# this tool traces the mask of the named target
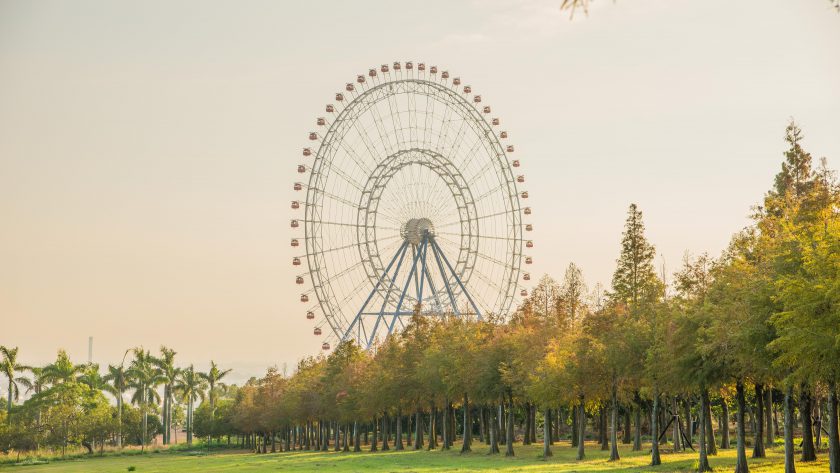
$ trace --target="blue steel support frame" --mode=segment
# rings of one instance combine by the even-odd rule
[[[426,281],[433,294],[438,309],[442,308],[427,262],[428,251],[430,247],[444,284],[453,312],[457,315],[461,315],[452,287],[449,282],[450,276],[454,279],[468,300],[478,319],[482,320],[481,312],[474,300],[452,266],[442,249],[435,240],[433,235],[425,231],[420,245],[411,245],[406,239],[397,250],[345,333],[343,339],[347,339],[355,326],[359,326],[359,340],[363,329],[362,315],[376,315],[377,317],[369,337],[365,336],[368,348],[372,345],[380,323],[385,323],[387,327],[387,336],[391,335],[398,319],[402,323],[401,316],[414,314],[414,310],[408,311],[401,310],[410,287],[414,282],[416,299],[422,303]],[[412,250],[412,264],[393,312],[385,310],[391,298],[391,294],[395,287],[395,282],[399,273],[410,245]],[[365,312],[371,301],[396,262],[396,266],[390,279],[388,289],[383,297],[383,301],[378,312]],[[394,315],[390,323],[385,320],[388,315]]]

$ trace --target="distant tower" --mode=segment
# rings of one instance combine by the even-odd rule
[[[88,352],[88,364],[92,363],[93,355],[93,337],[89,335]]]

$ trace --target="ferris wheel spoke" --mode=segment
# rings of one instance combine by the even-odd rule
[[[507,210],[490,214],[475,217],[476,220],[481,220],[500,216],[511,213],[515,213],[517,211],[512,209],[511,210]],[[455,221],[453,222],[449,222],[435,227],[438,228],[443,228],[462,223],[459,221]]]
[[[320,254],[326,254],[334,252],[348,249],[353,248],[364,245],[368,243],[372,243],[372,241],[359,241],[342,246],[335,247],[331,247],[326,249],[320,249]],[[391,235],[385,237],[377,238],[377,240],[381,242],[397,238],[400,236],[398,235]]]

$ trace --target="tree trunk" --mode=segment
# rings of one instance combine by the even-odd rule
[[[749,469],[746,458],[745,433],[745,423],[746,405],[743,382],[739,380],[736,384],[736,395],[738,407],[737,418],[737,460],[735,473],[748,473]]]
[[[395,446],[395,450],[399,451],[404,450],[405,446],[404,448],[402,437],[402,419],[401,412],[402,411],[398,410],[396,421],[396,425]]]
[[[755,420],[754,445],[752,458],[762,458],[766,457],[764,445],[764,424],[765,420],[764,409],[764,394],[763,385],[759,383],[755,383],[755,395],[756,405]]]
[[[353,451],[356,452],[361,452],[360,433],[358,421],[354,421],[353,426],[353,442],[354,446]]]
[[[514,434],[514,417],[513,402],[512,393],[509,393],[509,400],[507,416],[506,421],[506,450],[505,457],[514,456],[513,442]]]
[[[372,431],[372,436],[370,444],[370,452],[378,452],[378,422],[376,417],[374,414],[372,421],[371,427]]]
[[[828,409],[829,429],[828,435],[829,451],[829,469],[830,473],[840,473],[840,438],[838,438],[838,402],[836,388],[836,382],[832,379],[828,384],[828,400],[827,405]]]
[[[424,446],[423,431],[423,423],[420,410],[418,408],[415,413],[415,428],[414,449],[420,449]]]
[[[816,461],[816,452],[813,437],[813,428],[811,415],[812,407],[812,400],[810,390],[805,384],[802,384],[800,398],[800,412],[802,419],[802,433],[803,437],[802,444],[802,452],[800,460],[804,462]]]
[[[642,402],[638,392],[634,393],[634,400],[635,404],[634,411],[634,431],[633,444],[632,451],[641,451],[642,447],[641,433],[642,413]]]
[[[579,394],[579,403],[577,407],[578,411],[578,437],[577,454],[576,459],[580,461],[585,459],[585,432],[586,422],[585,403],[584,394]]]
[[[381,438],[382,442],[382,451],[389,451],[390,447],[389,446],[389,439],[390,435],[389,422],[389,417],[386,411],[383,413],[382,422]]]
[[[537,407],[535,404],[531,404],[530,407],[530,434],[531,436],[530,443],[536,443],[537,439],[536,428],[536,419]]]
[[[446,450],[450,449],[449,443],[450,441],[450,436],[451,426],[449,425],[450,421],[449,408],[449,403],[447,402],[443,412],[441,425],[442,439],[442,450]],[[430,429],[430,448],[431,446],[431,439],[435,434],[435,430]]]
[[[681,433],[682,429],[681,422],[679,417],[674,417],[673,426],[672,436],[673,438],[674,452],[678,452],[683,450],[682,444]],[[673,401],[673,409],[674,413],[679,413],[679,400],[675,397]]]
[[[465,391],[463,395],[463,407],[464,411],[463,416],[463,440],[461,453],[463,453],[471,451],[472,435],[472,422],[470,412],[468,395]]]
[[[486,430],[486,417],[485,410],[482,405],[479,409],[479,441],[482,443],[488,443],[488,436]]]
[[[605,451],[609,450],[609,439],[607,430],[607,416],[605,408],[602,405],[599,410],[599,437],[601,448],[601,450]]]
[[[497,411],[498,410],[492,407],[488,410],[487,419],[488,428],[489,446],[489,450],[488,454],[499,454],[498,441],[498,423],[494,417],[495,417]]]
[[[578,420],[579,413],[579,409],[575,404],[572,409],[572,413],[571,438],[571,447],[577,447],[578,445],[579,437],[578,433],[579,425],[579,418]]]
[[[730,419],[729,408],[728,403],[726,399],[722,399],[722,413],[721,440],[720,449],[727,449],[731,448],[730,435]]]
[[[617,383],[617,381],[614,377],[612,385],[611,399],[612,407],[611,411],[610,434],[611,451],[609,461],[616,461],[620,459],[618,448],[618,427],[617,423],[618,419]]]
[[[785,392],[784,405],[784,425],[785,467],[785,473],[795,473],[794,450],[794,445],[793,434],[794,426],[793,385],[788,385]]]
[[[711,402],[708,398],[708,392],[707,395],[707,401],[705,405],[704,420],[705,418],[706,445],[707,455],[717,455],[717,449],[715,441],[715,438],[712,421]]]
[[[651,434],[652,438],[651,455],[651,466],[656,466],[661,464],[661,460],[659,447],[658,436],[659,434],[658,429],[659,401],[659,395],[657,387],[654,384],[653,393],[653,403],[651,417]]]
[[[709,398],[708,391],[704,386],[701,391],[701,402],[699,430],[699,456],[698,471],[700,473],[712,470],[709,464],[707,450],[708,437],[707,436],[707,429],[711,422],[708,420],[709,404]],[[712,446],[714,443],[712,440]]]
[[[553,453],[550,447],[551,441],[551,409],[546,408],[544,412],[543,441],[543,457],[546,458],[553,456]]]
[[[691,413],[691,398],[689,397],[685,399],[683,404],[684,408],[684,413],[685,427],[684,434],[686,435],[688,444],[686,447],[693,445],[693,425]]]
[[[775,442],[775,430],[773,420],[774,407],[773,398],[773,389],[769,386],[765,388],[765,398],[764,405],[766,422],[765,423],[766,446],[772,447]]]
[[[630,415],[630,410],[625,405],[624,414],[623,436],[622,443],[624,444],[628,444],[632,443],[631,418]]]

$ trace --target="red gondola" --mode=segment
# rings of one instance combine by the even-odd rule
[[[316,327],[313,332],[314,334],[314,335],[318,336],[322,334],[322,332],[320,328],[318,327]]]
[[[351,92],[355,90],[355,88],[354,84],[350,83],[347,83],[345,89],[347,90],[345,91]]]
[[[449,72],[447,71],[443,71],[441,75],[442,78],[444,79],[448,79],[449,77]]]
[[[481,101],[481,95],[475,95],[473,98],[474,103],[480,103]]]
[[[302,183],[297,182],[297,183],[294,184],[294,189],[295,191],[299,191],[302,190]]]
[[[291,239],[291,246],[293,247],[297,247],[299,246],[299,242],[298,239]]]
[[[530,207],[525,207],[524,210],[524,214],[529,215],[533,212],[532,211]]]
[[[532,257],[528,256],[525,259],[525,263],[528,264],[532,264],[533,260],[532,261]]]
[[[454,79],[453,77],[453,85],[457,86],[461,84],[461,79],[459,77],[455,77]]]
[[[419,63],[418,66],[418,70],[421,71],[425,71],[425,63]]]
[[[524,183],[525,181],[525,179],[523,175],[519,175],[518,177],[517,175],[517,182],[520,183]]]
[[[512,166],[515,167],[520,167],[520,161],[518,160],[513,160],[512,162]]]
[[[336,101],[340,101],[339,102],[344,100],[344,95],[341,93],[336,93],[335,98]]]
[[[301,165],[303,164],[299,165],[298,164],[297,171],[299,173],[304,173],[306,172],[306,168],[305,165]]]
[[[523,191],[521,194],[521,198],[526,199],[529,197],[527,191]]]
[[[483,112],[486,114],[490,113],[491,112],[491,108],[488,106],[484,106],[483,108]]]
[[[523,297],[527,297],[528,295],[528,291],[524,289],[523,288],[520,292],[520,295]]]
[[[500,138],[502,138],[504,139],[508,137],[508,135],[507,131],[501,131],[500,134]]]
[[[305,303],[309,301],[309,299],[308,295],[304,294],[302,294],[300,298],[300,301]]]
[[[301,261],[299,257],[294,257],[293,260],[293,265],[297,266],[301,265]]]
[[[499,118],[493,118],[492,121],[492,125],[497,126],[501,123],[500,122]]]
[[[382,66],[381,64],[381,71],[382,73],[386,73],[389,72],[389,67],[387,64],[383,64]]]
[[[531,224],[526,224],[525,229],[527,231],[532,231],[533,229],[533,225]]]
[[[303,283],[304,285],[304,278],[301,276],[297,276],[296,279],[296,284],[302,285]]]
[[[469,85],[465,85],[463,88],[463,92],[468,94],[471,93],[471,86]]]
[[[438,70],[437,66],[431,66],[430,71],[432,74],[436,74],[438,71]]]
[[[298,201],[292,201],[291,204],[291,208],[294,209],[299,209],[300,207],[300,202]]]
[[[321,117],[319,117],[316,122],[318,126],[323,126],[327,123],[326,122],[325,118]]]
[[[299,227],[299,223],[298,220],[291,220],[291,227],[293,228],[297,228]]]
[[[358,75],[357,78],[357,82],[360,84],[364,83],[365,81],[366,80],[364,75]]]
[[[533,241],[528,240],[530,241],[526,241],[526,247],[529,248],[533,248],[534,244],[533,245]]]
[[[506,147],[506,151],[510,153],[513,152],[514,152],[514,147],[513,145],[509,145]]]
[[[523,279],[527,281],[528,280],[530,280],[530,274],[528,273],[524,273],[523,275]]]
[[[325,351],[330,349],[330,344],[326,342],[322,343],[322,350],[326,350]]]
[[[315,317],[315,316],[314,312],[310,311],[309,310],[306,314],[306,318],[309,320],[313,320]]]
[[[370,77],[374,77],[378,74],[377,73],[376,69],[370,69],[368,73],[368,74]]]
[[[411,61],[407,61],[409,62],[406,62],[405,66],[407,70],[412,70],[413,68],[413,63]]]
[[[318,139],[317,133],[315,132],[310,132],[309,135],[309,140],[314,141]]]
[[[335,110],[334,106],[332,104],[328,104],[327,106],[326,104],[326,112],[331,113],[333,113]]]
[[[303,156],[310,156],[312,153],[311,148],[304,148],[303,151]]]
[[[397,71],[401,70],[401,64],[398,62],[394,62],[393,64],[393,68],[396,72]]]

